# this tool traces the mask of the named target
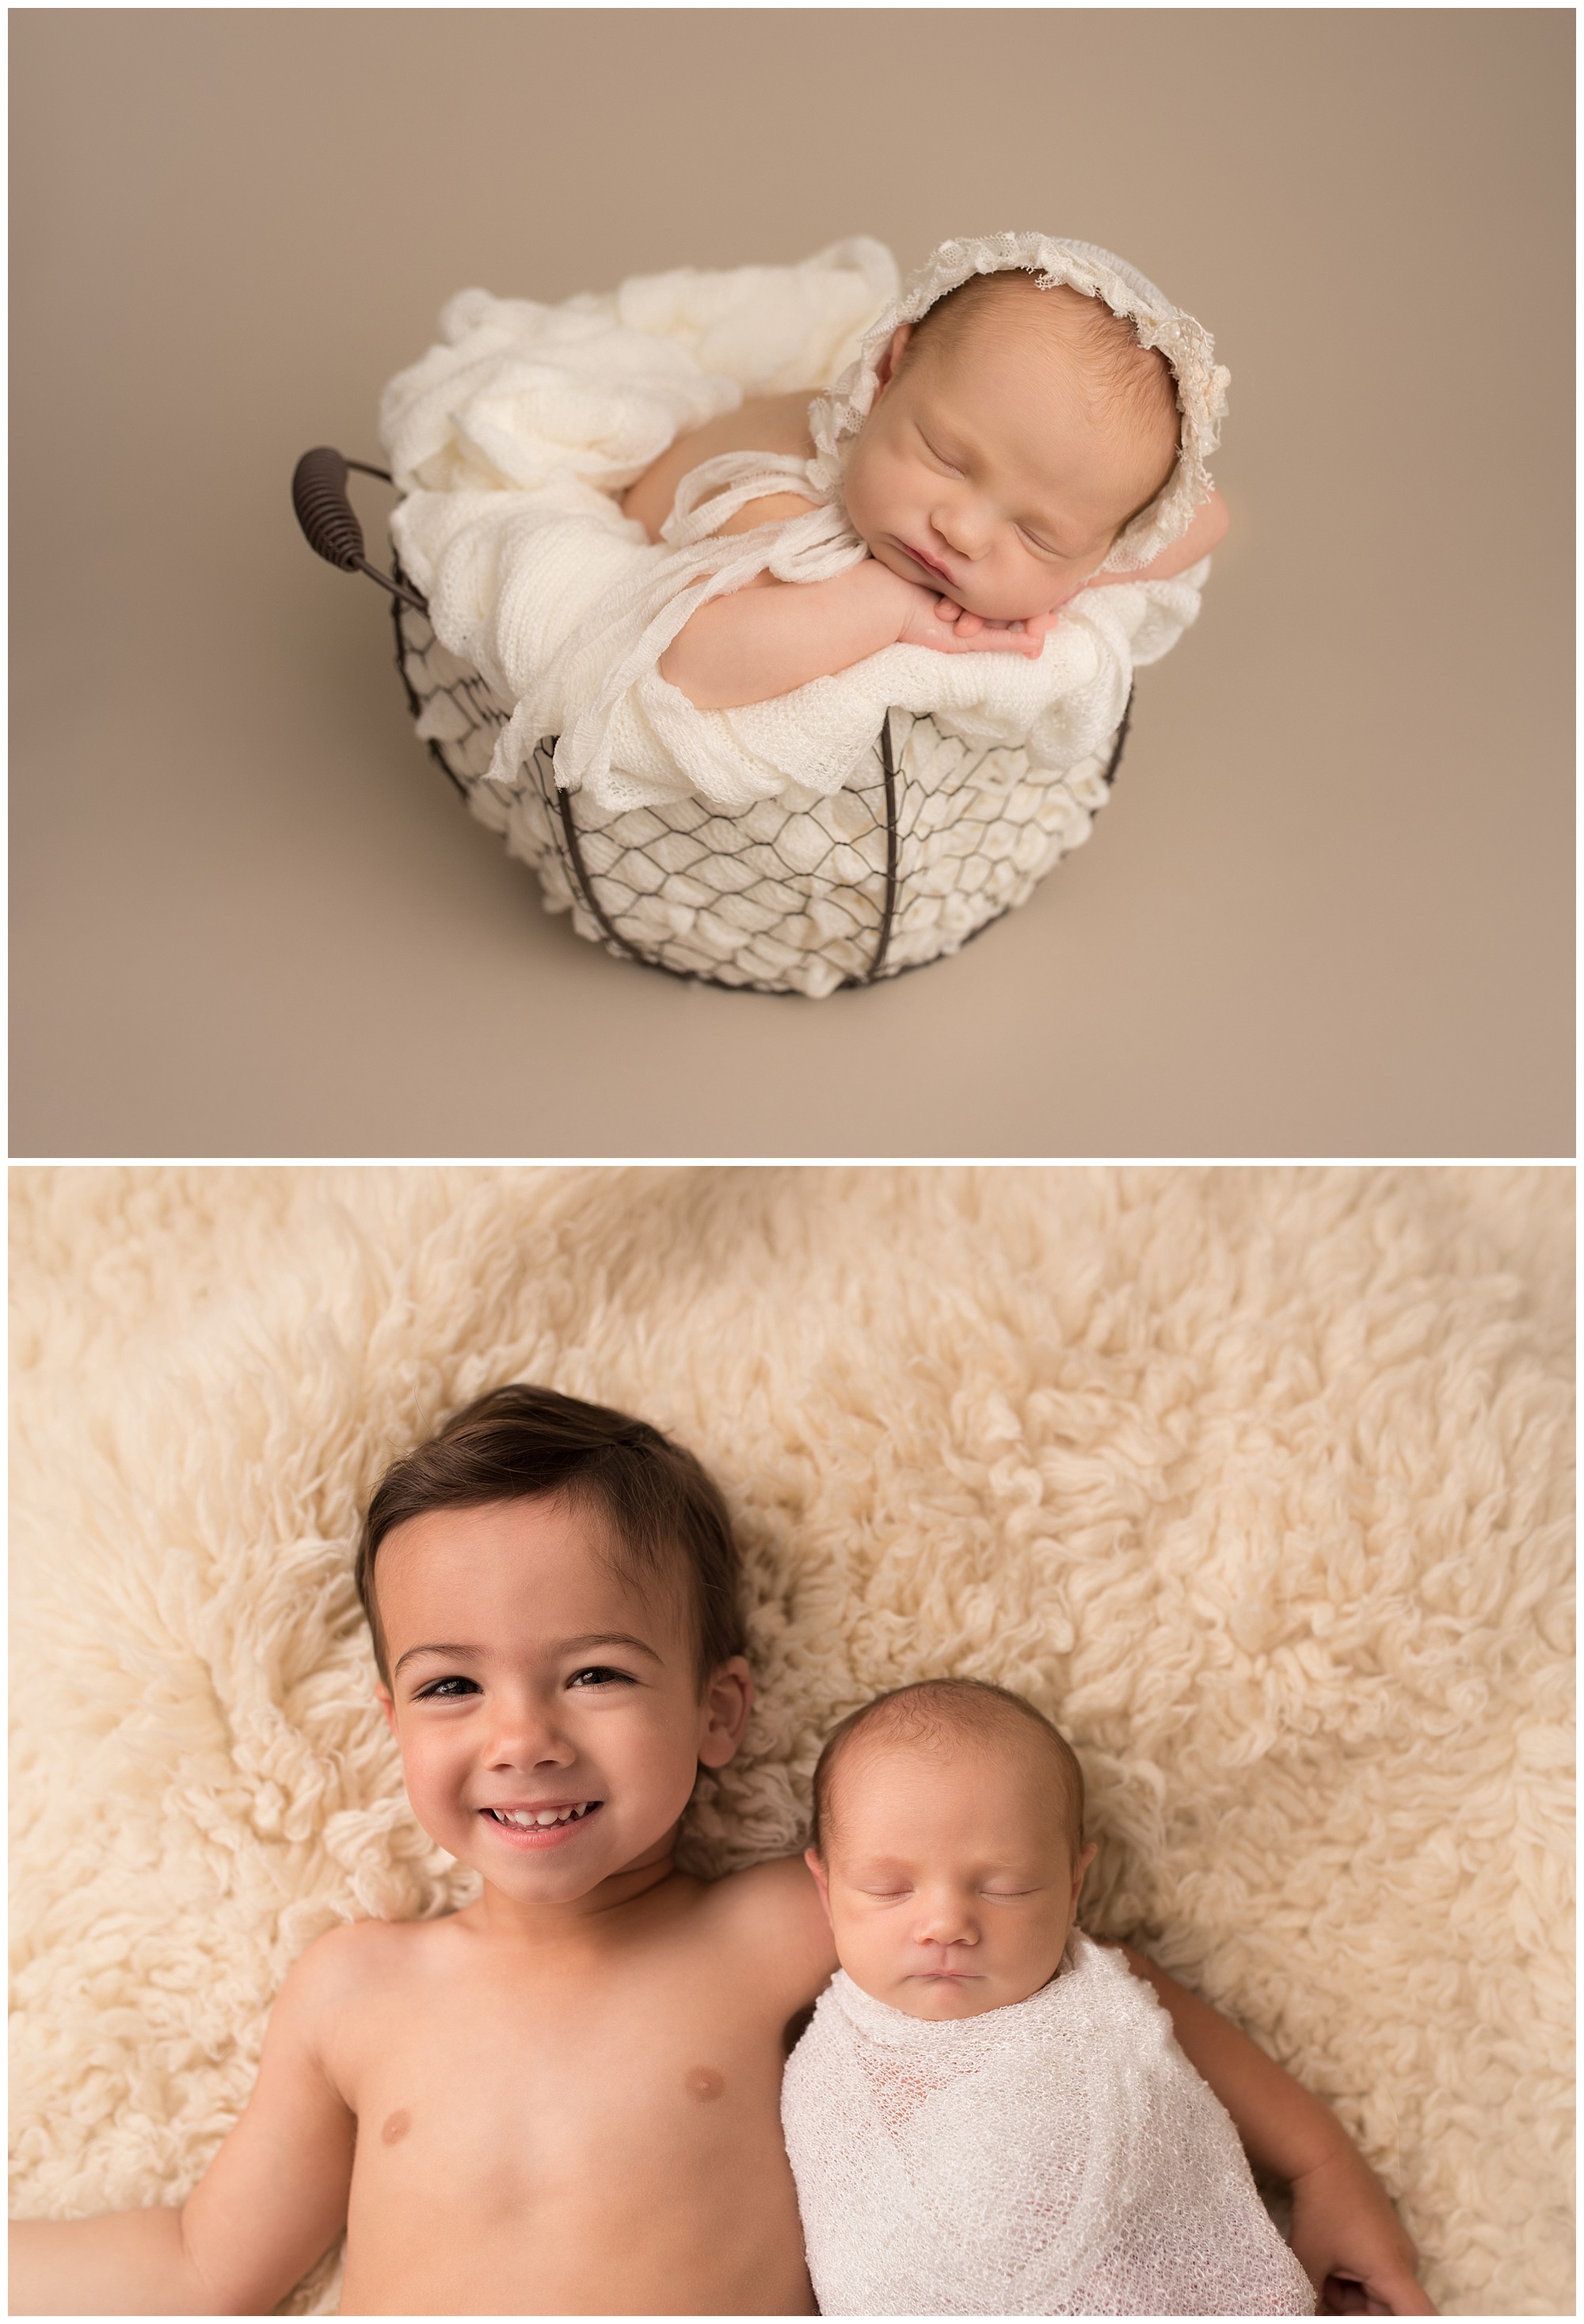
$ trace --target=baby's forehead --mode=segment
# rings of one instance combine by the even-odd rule
[[[878,1717],[855,1730],[838,1753],[830,1771],[831,1790],[852,1800],[898,1775],[921,1776],[927,1782],[959,1774],[994,1785],[999,1793],[1028,1791],[1039,1756],[1037,1738],[1027,1731],[1023,1721],[947,1720],[924,1725],[911,1720]]]
[[[1157,471],[1176,456],[1180,433],[1174,376],[1163,355],[1140,344],[1131,323],[1101,301],[1064,284],[1043,289],[1028,273],[1015,270],[962,284],[922,318],[903,360],[913,375],[914,413],[989,439],[1045,488],[1058,493],[1073,485],[1072,460],[1079,458],[1085,484],[1095,482],[1095,453],[1105,462],[1106,493],[1147,495],[1165,482]]]

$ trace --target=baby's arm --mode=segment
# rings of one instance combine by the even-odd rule
[[[1178,2045],[1230,2115],[1251,2162],[1291,2184],[1294,2203],[1293,2247],[1330,2312],[1435,2313],[1415,2280],[1418,2255],[1380,2184],[1331,2111],[1224,2018],[1131,1947],[1122,1947],[1131,1969],[1150,1983],[1171,2016]]]
[[[702,710],[732,708],[763,701],[850,667],[894,643],[918,643],[941,651],[1012,650],[1038,655],[1044,632],[1016,627],[962,639],[935,620],[936,593],[903,579],[871,557],[826,581],[787,584],[763,574],[733,594],[708,601],[695,613],[660,659],[658,674]],[[806,512],[808,503],[780,493],[751,503],[720,529],[724,535]]]
[[[338,1931],[312,1948],[291,1972],[272,2013],[254,2090],[241,2117],[184,2207],[107,2214],[74,2221],[16,2222],[10,2228],[11,2312],[29,2314],[267,2314],[328,2248],[345,2223],[355,2119],[325,2072],[325,2044],[336,2012],[347,2004],[350,1931]]]
[[[1132,572],[1100,572],[1091,576],[1084,587],[1169,578],[1183,572],[1217,549],[1229,530],[1229,516],[1219,490],[1196,512],[1187,532],[1143,567]]]

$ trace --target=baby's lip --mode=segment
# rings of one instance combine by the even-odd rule
[[[953,578],[948,570],[937,562],[926,557],[905,542],[899,542],[898,545],[911,560],[949,582]]]

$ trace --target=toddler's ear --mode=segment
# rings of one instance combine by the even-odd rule
[[[811,1847],[805,1851],[805,1861],[815,1884],[827,1921],[831,1920],[826,1869],[817,1850]]]
[[[739,1748],[751,1709],[754,1691],[751,1669],[745,1656],[732,1656],[714,1673],[705,1691],[697,1757],[703,1766],[715,1769],[727,1764]]]
[[[397,1735],[396,1719],[392,1697],[388,1687],[382,1680],[376,1683],[375,1693],[392,1737]]]

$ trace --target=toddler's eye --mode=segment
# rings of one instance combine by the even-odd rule
[[[480,1692],[476,1682],[463,1675],[453,1675],[435,1682],[419,1692],[417,1700],[461,1700],[466,1693]]]
[[[568,1686],[581,1688],[611,1683],[631,1683],[631,1674],[609,1666],[590,1666],[574,1674],[568,1681]]]

